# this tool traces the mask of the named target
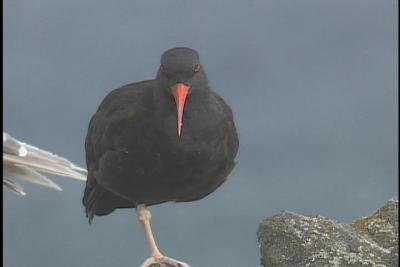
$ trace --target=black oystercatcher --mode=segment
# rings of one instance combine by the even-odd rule
[[[149,266],[155,263],[164,263],[174,266],[189,266],[184,263],[163,256],[157,248],[150,226],[150,213],[145,206],[171,201],[178,202],[186,202],[198,200],[210,194],[224,182],[234,166],[239,143],[231,109],[220,96],[211,90],[204,69],[200,63],[198,53],[191,48],[173,48],[163,53],[156,79],[129,84],[112,91],[102,102],[90,122],[86,140],[86,156],[88,176],[83,202],[90,223],[95,215],[106,215],[118,208],[137,208],[139,219],[143,225],[153,254],[142,266]]]

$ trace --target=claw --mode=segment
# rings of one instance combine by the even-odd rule
[[[156,257],[158,258],[152,257],[148,258],[140,267],[190,267],[187,263],[176,260],[168,257],[163,256],[161,257]]]

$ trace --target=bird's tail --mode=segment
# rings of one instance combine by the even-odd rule
[[[88,180],[91,182],[86,185],[85,191],[83,199],[83,204],[85,207],[85,212],[90,224],[91,224],[93,220],[95,215],[100,216],[106,215],[112,212],[118,208],[134,208],[136,205],[127,200],[112,193],[96,182],[97,181],[93,178]]]

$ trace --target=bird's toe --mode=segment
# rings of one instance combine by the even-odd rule
[[[189,267],[191,266],[184,262],[183,262],[167,257],[163,257],[165,256],[158,258],[152,257],[148,258],[140,267]]]

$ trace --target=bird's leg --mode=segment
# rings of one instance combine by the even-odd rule
[[[144,204],[140,204],[136,206],[139,220],[142,224],[144,228],[145,234],[150,246],[152,256],[145,261],[141,266],[142,267],[162,266],[166,265],[173,267],[190,267],[189,265],[183,262],[170,258],[163,256],[158,248],[152,231],[150,222],[151,214]],[[164,265],[159,265],[163,263]]]
[[[164,257],[163,256],[159,250],[155,241],[150,222],[151,216],[151,214],[144,204],[139,204],[138,206],[137,204],[137,209],[139,220],[142,224],[143,225],[147,240],[148,240],[150,247],[152,255],[152,257],[157,258],[159,258]]]

